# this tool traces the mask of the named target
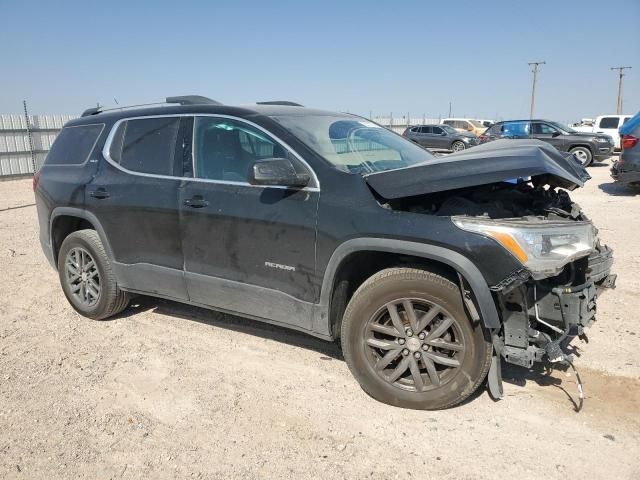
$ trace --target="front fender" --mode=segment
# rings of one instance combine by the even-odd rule
[[[376,251],[415,256],[443,263],[453,268],[463,277],[470,287],[477,301],[480,314],[484,324],[488,328],[498,328],[500,324],[499,316],[489,287],[480,271],[469,259],[457,252],[441,247],[433,245],[407,241],[378,238],[357,238],[345,242],[336,248],[329,261],[324,275],[320,297],[320,306],[321,316],[317,320],[323,324],[318,326],[320,331],[329,332],[329,308],[335,276],[339,266],[348,255],[358,251]]]

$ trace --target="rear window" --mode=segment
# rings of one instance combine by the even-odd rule
[[[87,125],[63,128],[60,133],[56,138],[46,158],[45,164],[50,165],[79,165],[84,163],[89,157],[104,126],[103,124]]]
[[[619,118],[617,117],[605,117],[600,120],[599,128],[613,128],[617,129],[618,128]]]
[[[112,159],[117,162],[124,168],[136,172],[170,176],[174,175],[174,156],[176,140],[180,119],[176,117],[162,118],[154,118],[127,120],[120,125],[112,141],[109,152]]]

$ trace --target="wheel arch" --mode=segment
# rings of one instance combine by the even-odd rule
[[[476,307],[486,328],[496,328],[500,327],[500,319],[490,290],[482,274],[470,260],[459,253],[446,248],[433,245],[407,241],[376,238],[360,238],[347,241],[336,249],[329,260],[321,288],[320,304],[327,317],[320,320],[325,324],[317,327],[328,332],[336,339],[344,309],[354,291],[367,278],[381,269],[399,265],[397,261],[393,266],[387,260],[394,259],[409,267],[420,267],[433,269],[437,273],[446,276],[457,284],[459,283],[458,274],[466,282],[474,298]],[[343,283],[345,278],[343,273],[350,268],[350,262],[357,266],[366,265],[366,268],[357,268],[355,286]],[[358,258],[367,258],[367,262],[358,262]]]
[[[584,148],[586,148],[590,152],[592,156],[594,155],[594,151],[592,147],[588,144],[578,143],[576,144],[572,144],[570,145],[568,150],[569,152],[574,149],[579,147]]]
[[[96,216],[90,212],[79,208],[69,207],[56,207],[51,214],[49,232],[54,262],[57,266],[57,258],[60,247],[67,236],[75,231],[86,229],[92,229],[97,232],[109,258],[113,259],[113,254],[103,228]]]

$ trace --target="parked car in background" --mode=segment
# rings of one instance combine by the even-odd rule
[[[631,186],[640,186],[640,111],[620,128],[622,151],[618,161],[613,164],[611,171],[612,177],[618,182],[627,184]]]
[[[441,120],[440,124],[449,126],[461,132],[468,132],[473,134],[477,136],[483,133],[487,128],[480,122],[478,120],[465,118],[447,118]]]
[[[491,126],[496,122],[492,120],[480,119],[475,119],[479,122],[486,128],[490,127]]]
[[[596,118],[592,125],[586,125],[575,127],[575,130],[579,132],[590,133],[599,133],[606,134],[612,137],[616,151],[621,148],[620,140],[620,136],[618,132],[619,128],[623,126],[632,116],[630,115],[601,115]]]
[[[535,138],[546,142],[554,146],[559,150],[572,153],[581,164],[586,167],[594,161],[602,161],[610,157],[613,152],[614,143],[610,135],[579,132],[563,124],[547,120],[536,119],[532,120],[518,120],[498,122],[488,129],[480,138],[481,143],[503,138],[512,139]]]
[[[424,147],[432,149],[437,149],[453,151],[461,151],[465,149],[479,144],[478,138],[473,134],[466,132],[460,132],[447,125],[422,125],[408,128],[403,132],[403,136]]]

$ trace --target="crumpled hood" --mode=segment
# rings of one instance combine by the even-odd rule
[[[457,153],[433,159],[421,164],[410,167],[373,173],[364,176],[366,182],[377,194],[386,199],[394,199],[494,183],[520,178],[530,177],[539,179],[553,187],[561,187],[570,190],[583,186],[585,181],[591,178],[586,171],[571,154],[560,152],[554,147],[540,140],[526,139],[524,140],[497,140]]]

